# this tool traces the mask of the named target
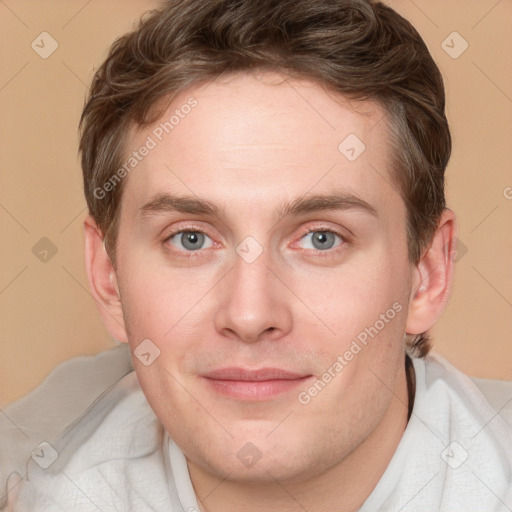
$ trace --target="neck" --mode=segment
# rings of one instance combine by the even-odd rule
[[[342,512],[355,512],[360,509],[375,487],[384,473],[396,450],[408,422],[412,376],[406,376],[406,364],[397,377],[397,381],[389,407],[381,420],[371,434],[346,457],[335,465],[316,475],[298,482],[279,481],[275,480],[254,484],[241,483],[229,480],[229,476],[223,479],[210,473],[188,460],[189,471],[201,512],[237,512],[241,510],[248,512],[264,510],[271,512],[304,512],[304,510],[336,510]]]

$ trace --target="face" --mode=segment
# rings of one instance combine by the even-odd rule
[[[128,153],[149,146],[126,179],[121,208],[117,255],[117,277],[127,335],[132,352],[144,341],[145,365],[133,356],[135,370],[148,401],[170,435],[194,466],[235,480],[260,481],[276,478],[298,480],[338,464],[378,429],[387,413],[404,366],[403,338],[411,289],[411,267],[407,259],[406,208],[392,185],[388,136],[382,107],[372,102],[351,103],[311,82],[291,80],[271,73],[244,74],[191,87],[175,98],[170,109],[155,124],[130,134]]]

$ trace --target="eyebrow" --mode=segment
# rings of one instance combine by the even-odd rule
[[[288,216],[295,216],[324,211],[334,211],[357,210],[364,212],[378,218],[378,212],[373,206],[361,198],[351,193],[333,193],[329,194],[319,194],[306,197],[299,197],[292,201],[284,203],[275,211],[279,219]],[[208,215],[221,218],[225,213],[224,209],[210,201],[192,196],[180,196],[167,193],[161,193],[156,195],[140,208],[140,214],[142,219],[155,214],[170,212],[178,212],[199,215]]]

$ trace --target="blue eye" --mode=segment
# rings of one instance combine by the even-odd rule
[[[190,227],[189,229],[183,228],[168,234],[163,241],[165,251],[179,257],[199,257],[205,255],[202,250],[212,247],[214,244],[212,239],[204,232],[199,229]],[[342,250],[346,243],[350,245],[350,241],[342,234],[327,228],[322,227],[310,229],[294,244],[298,244],[303,249],[307,249],[317,257],[328,257],[338,252],[338,249]]]
[[[175,248],[176,246],[172,242],[176,237],[176,242],[182,245],[177,247],[179,250],[190,251],[195,251],[209,247],[211,247],[211,239],[204,233],[200,231],[185,230],[181,230],[171,234],[166,238],[166,242],[170,242]],[[204,246],[205,240],[207,237],[210,241],[210,245]]]
[[[343,242],[345,241],[343,236],[338,233],[328,230],[314,229],[305,234],[302,239],[310,238],[312,243],[313,247],[308,247],[320,251],[324,251],[332,249],[335,243],[337,237]],[[339,242],[338,246],[342,244]]]

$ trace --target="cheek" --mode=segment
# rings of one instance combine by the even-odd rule
[[[333,278],[324,280],[322,294],[316,286],[315,299],[318,305],[318,315],[329,328],[324,330],[321,358],[331,372],[344,378],[334,378],[332,390],[357,385],[360,389],[370,386],[366,391],[368,393],[376,391],[371,389],[370,382],[378,381],[372,371],[386,381],[391,378],[403,362],[403,338],[407,317],[407,285],[405,272],[401,272],[390,258],[380,257],[369,263],[362,263],[358,271],[353,267],[350,272],[341,272]],[[339,374],[332,367],[337,361],[344,367]],[[358,391],[354,395],[363,398]],[[337,359],[341,355],[341,362]]]
[[[173,321],[180,317],[197,302],[197,296],[201,294],[201,282],[184,269],[178,270],[155,264],[141,256],[136,258],[125,259],[120,276],[120,281],[122,296],[123,308],[132,320],[136,318],[139,323],[145,325],[150,324],[163,322],[169,324],[169,328],[173,325]]]
[[[211,325],[211,315],[207,310],[209,297],[207,297],[211,284],[207,277],[193,277],[185,270],[165,269],[158,271],[152,269],[144,270],[140,267],[134,269],[124,281],[124,286],[121,287],[124,318],[132,351],[136,349],[143,340],[149,339],[159,349],[161,357],[156,362],[156,366],[163,365],[170,369],[178,369],[185,354],[195,345],[194,340],[200,340],[206,337],[205,332]]]
[[[360,255],[348,264],[326,271],[310,271],[307,276],[296,276],[291,287],[302,300],[322,321],[326,336],[349,339],[355,336],[363,329],[371,326],[397,302],[402,306],[390,311],[389,316],[395,317],[398,309],[405,309],[404,302],[407,296],[404,272],[400,272],[389,256],[385,254],[373,255]]]

